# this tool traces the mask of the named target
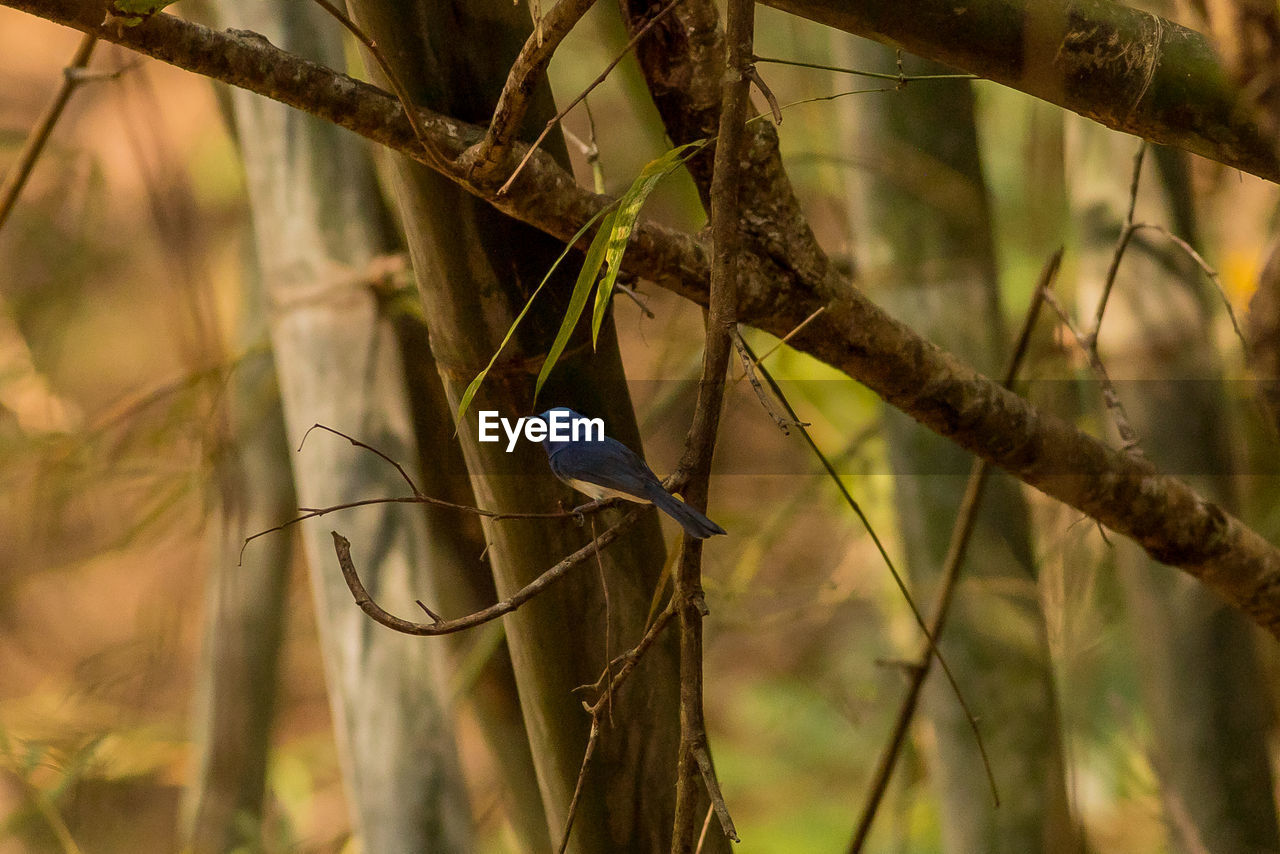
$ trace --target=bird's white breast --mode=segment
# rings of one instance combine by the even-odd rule
[[[652,503],[646,499],[578,479],[564,478],[565,482],[582,493],[594,499],[619,498],[636,503]]]

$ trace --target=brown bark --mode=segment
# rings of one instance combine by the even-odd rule
[[[770,6],[970,72],[1074,111],[1110,128],[1182,148],[1274,180],[1280,173],[1274,138],[1258,127],[1250,101],[1229,81],[1209,41],[1199,33],[1152,14],[1108,0],[972,0],[961,5],[947,0],[914,0],[910,3],[881,3],[856,0],[764,0]]]

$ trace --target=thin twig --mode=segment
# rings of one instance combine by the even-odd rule
[[[794,336],[800,332],[819,316],[826,311],[827,305],[822,305],[814,311],[802,321],[793,328],[784,336],[757,358],[753,360],[754,364],[758,365],[769,357],[784,345]]]
[[[1092,347],[1096,344],[1107,306],[1116,281],[1120,264],[1131,240],[1136,232],[1131,222],[1125,222],[1110,261],[1108,270],[1104,280],[1103,288],[1096,309],[1091,330],[1087,334],[1088,346]]]
[[[1044,297],[1057,314],[1088,359],[1092,370],[1099,383],[1105,406],[1111,414],[1125,451],[1136,457],[1144,456],[1137,433],[1129,421],[1119,394],[1100,356],[1099,339],[1105,312],[1115,285],[1121,261],[1135,234],[1140,230],[1151,230],[1163,235],[1185,253],[1211,280],[1225,306],[1234,330],[1243,346],[1247,346],[1233,308],[1217,273],[1191,245],[1159,224],[1134,222],[1141,174],[1147,143],[1143,140],[1135,153],[1125,220],[1110,261],[1099,300],[1095,310],[1092,328],[1086,332],[1079,330],[1072,322],[1067,312],[1051,292],[1046,290]]]
[[[747,348],[739,327],[735,324],[731,333],[733,342],[743,365],[744,375],[749,381],[759,401],[784,435],[789,436],[791,424],[789,420],[777,411],[761,383],[755,371],[755,364]]]
[[[594,714],[591,719],[591,723],[588,741],[584,753],[574,791],[568,809],[560,843],[557,850],[559,854],[563,854],[567,849],[573,824],[581,794],[583,790],[588,770],[600,733],[600,718]]]
[[[444,618],[428,607],[425,603],[420,600],[415,600],[415,602],[424,613],[431,618],[434,624],[439,624],[444,622]]]
[[[97,39],[95,35],[84,35],[64,72],[62,84],[28,136],[17,159],[7,172],[0,188],[0,229],[4,225],[43,150],[50,135],[75,89],[83,82],[75,72],[87,66]]]
[[[895,767],[916,709],[922,688],[931,666],[935,646],[925,643],[917,660],[908,667],[910,679],[889,737],[879,758],[849,850],[850,854],[859,854],[868,836]],[[950,545],[942,567],[940,591],[929,622],[929,634],[936,643],[943,632],[969,541],[975,527],[989,466],[984,460],[976,459],[971,469],[966,489],[953,528]],[[1062,253],[1060,249],[1051,256],[1043,269],[1003,379],[1004,388],[1012,388],[1026,354],[1046,293],[1060,266]]]
[[[872,88],[863,88],[843,91],[821,96],[817,96],[799,99],[780,105],[780,110],[786,110],[796,106],[813,103],[819,103],[831,101],[854,95],[881,93],[889,93],[897,91],[895,87],[876,87]],[[760,120],[772,116],[772,112],[767,113],[760,113],[747,121],[753,121]]]
[[[600,693],[588,708],[589,711],[598,709],[604,701],[605,695],[618,690],[622,683],[638,663],[640,659],[665,628],[675,614],[674,602],[668,602],[667,606],[657,614],[639,643],[630,650],[621,654],[608,663],[605,669],[595,683],[578,687],[575,691],[593,690]],[[617,672],[610,675],[614,667],[618,668]]]
[[[504,195],[524,168],[532,156],[552,129],[571,110],[608,77],[611,72],[626,56],[640,39],[645,35],[683,0],[669,0],[671,1],[652,18],[633,36],[619,53],[591,83],[568,104],[549,120],[539,135],[529,147],[512,173],[497,191],[498,196]]]
[[[629,651],[608,662],[604,672],[593,686],[580,686],[579,690],[604,686],[603,692],[591,704],[583,703],[584,708],[590,713],[592,719],[589,739],[580,768],[573,796],[571,800],[562,834],[559,850],[562,854],[566,848],[581,792],[583,788],[590,763],[601,728],[601,718],[608,709],[610,726],[612,722],[611,712],[613,696],[674,615],[674,608],[670,602],[646,632],[639,643]],[[612,667],[618,664],[622,666],[612,678],[608,678]]]
[[[636,667],[643,656],[675,617],[676,611],[673,599],[655,618],[638,644],[631,650],[615,659],[612,665],[619,667],[608,687],[608,692],[616,693],[624,681]]]
[[[1084,353],[1099,384],[1105,406],[1111,414],[1125,451],[1137,457],[1143,456],[1139,437],[1129,421],[1121,399],[1099,354],[1096,334],[1086,334],[1079,330],[1052,291],[1046,288],[1043,292],[1043,300],[1049,304]]]
[[[1139,141],[1139,146],[1134,156],[1129,193],[1129,201],[1125,221],[1127,225],[1134,222],[1137,200],[1142,168],[1148,143],[1144,139]]]
[[[740,248],[742,241],[740,216],[741,156],[745,146],[745,124],[750,98],[748,71],[753,53],[754,0],[729,0],[725,34],[726,56],[721,88],[721,106],[710,190],[709,212],[712,255],[708,309],[705,320],[705,347],[697,403],[679,468],[688,475],[684,498],[695,508],[704,509],[725,389],[725,377],[732,349],[731,332],[736,324]],[[702,586],[702,541],[685,536],[676,568],[673,600],[680,620],[680,743],[677,766],[676,799],[672,851],[693,851],[701,815],[701,792],[704,788],[714,807],[725,835],[733,842],[739,838],[719,787],[710,755],[703,708],[703,618],[707,611]]]
[[[1100,331],[1106,307],[1115,283],[1120,263],[1126,249],[1134,233],[1134,218],[1142,168],[1147,144],[1143,139],[1135,153],[1130,185],[1128,206],[1123,228],[1112,257],[1104,284],[1103,291],[1096,309],[1091,335],[1094,345]]]
[[[976,718],[963,694],[946,658],[941,653],[920,610],[901,575],[863,509],[850,492],[831,461],[821,450],[768,370],[755,359],[761,375],[798,426],[800,433],[851,510],[862,524],[924,637],[934,652],[944,675],[970,727],[983,760],[985,770],[995,803],[1000,804],[996,784]]]
[[[960,73],[916,75],[905,75],[898,73],[877,72],[778,58],[755,56],[752,61],[756,63],[781,64],[812,69],[829,71],[892,81],[900,85],[918,81],[941,80],[977,80],[982,78],[974,74]]]
[[[562,41],[593,5],[596,0],[560,0],[553,9],[539,18],[535,32],[531,33],[512,65],[494,110],[489,126],[482,140],[462,155],[460,163],[479,180],[487,178],[509,153],[511,144],[524,120],[535,85],[543,74],[552,56]]]
[[[432,145],[407,89],[392,68],[373,39],[366,34],[355,22],[336,6],[326,0],[313,0],[333,17],[361,43],[366,47],[386,78],[400,104],[413,131],[428,159],[442,165],[448,162],[448,159],[439,154]]]
[[[601,553],[597,551],[595,555],[601,589],[605,607],[604,616],[605,636],[604,640],[606,667],[606,677],[611,675],[612,650],[611,645],[611,605],[608,585]],[[609,725],[613,725],[613,715],[612,692],[608,692],[609,701],[607,705]],[[591,518],[592,535],[593,539],[597,536],[595,518]]]
[[[1100,333],[1106,310],[1117,279],[1118,271],[1124,255],[1138,228],[1134,221],[1141,174],[1147,143],[1143,140],[1135,153],[1129,192],[1129,197],[1125,220],[1110,261],[1100,297],[1095,310],[1092,328],[1086,332],[1077,327],[1051,290],[1051,282],[1043,287],[1043,298],[1053,309],[1084,353],[1099,384],[1106,409],[1111,413],[1112,419],[1121,438],[1124,451],[1137,458],[1144,457],[1138,434],[1129,421],[1119,394],[1108,374],[1100,355],[1099,346]]]
[[[514,594],[484,609],[453,620],[442,619],[428,611],[434,622],[427,624],[414,622],[394,616],[381,607],[371,598],[359,577],[350,554],[350,542],[336,531],[332,532],[336,554],[345,580],[358,606],[376,622],[401,633],[417,636],[435,636],[453,633],[478,626],[514,611],[561,579],[571,570],[614,541],[640,518],[641,509],[632,511],[589,543],[544,572]]]
[[[1133,225],[1133,230],[1152,230],[1162,235],[1179,247],[1201,270],[1211,281],[1223,303],[1234,330],[1243,347],[1247,348],[1247,342],[1232,305],[1217,271],[1185,240],[1161,225],[1152,223],[1138,223]]]
[[[704,742],[693,747],[693,754],[699,770],[713,809],[726,835],[733,841],[739,841],[733,821],[730,815],[714,769],[708,746]]]
[[[1035,294],[1041,294],[1050,289],[1060,267],[1064,249],[1059,248],[1050,258],[1043,269],[1021,330],[1002,380],[1002,387],[1012,390],[1030,345],[1030,341],[1041,309],[1040,298]]]
[[[635,289],[617,280],[614,285],[614,289],[621,292],[633,301],[639,309],[648,319],[652,320],[656,319],[656,315]]]
[[[387,503],[418,503],[470,513],[497,521],[516,519],[547,519],[577,517],[597,512],[612,504],[612,500],[596,500],[567,511],[540,513],[515,513],[491,511],[468,505],[460,504],[424,495],[401,464],[380,450],[343,432],[317,422],[306,431],[297,449],[301,451],[312,431],[322,429],[345,439],[354,446],[368,450],[395,467],[414,493],[412,497],[389,497],[359,500],[318,508],[300,507],[299,511],[302,515],[249,536],[244,540],[240,553],[241,562],[245,550],[250,542],[260,537],[275,533],[307,520],[324,516],[342,510]]]
[[[241,557],[250,542],[266,535],[279,532],[302,522],[344,510],[383,504],[423,504],[470,513],[496,521],[519,519],[554,519],[577,518],[600,511],[615,504],[615,499],[593,501],[565,511],[516,513],[492,511],[468,505],[464,505],[424,495],[398,497],[385,497],[357,500],[319,508],[298,507],[300,515],[275,526],[265,529],[247,537],[242,545]]]
[[[782,112],[776,97],[759,72],[752,63],[747,69],[745,74],[761,93],[770,108],[775,124],[780,125],[782,121]]]
[[[715,814],[713,804],[709,804],[705,816],[695,852],[695,854],[700,854],[703,850],[711,823],[711,820]]]
[[[354,446],[370,451],[393,466],[410,487],[415,497],[421,498],[425,496],[400,463],[378,449],[343,432],[320,423],[315,423],[305,433],[296,451],[301,452],[307,439],[314,430],[319,429],[329,432],[347,440]]]

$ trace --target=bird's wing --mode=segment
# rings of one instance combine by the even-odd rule
[[[647,500],[651,500],[653,486],[662,491],[661,484],[642,458],[623,444],[607,436],[603,441],[573,443],[557,449],[549,458],[553,472],[562,479],[583,481]]]

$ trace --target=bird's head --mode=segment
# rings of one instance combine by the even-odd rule
[[[540,414],[532,417],[547,424],[547,437],[541,442],[549,455],[575,442],[575,430],[575,423],[589,421],[586,417],[567,407],[560,406],[551,408]]]

